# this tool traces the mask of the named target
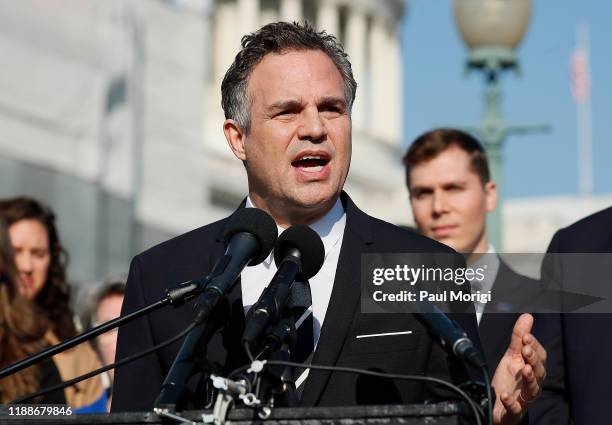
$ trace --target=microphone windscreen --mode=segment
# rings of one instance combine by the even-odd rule
[[[323,243],[318,234],[308,226],[299,224],[301,225],[295,225],[284,231],[277,240],[274,251],[275,262],[278,268],[285,257],[289,253],[291,249],[297,249],[301,255],[302,268],[300,278],[303,280],[310,279],[319,271],[323,264],[325,256],[325,251]]]
[[[259,244],[259,251],[257,255],[249,264],[249,267],[260,263],[269,255],[273,248],[278,235],[277,227],[272,217],[263,210],[255,208],[242,208],[234,213],[230,218],[226,226],[223,238],[226,246],[234,235],[241,232],[246,232],[254,236],[257,240]]]

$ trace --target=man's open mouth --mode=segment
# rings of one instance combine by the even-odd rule
[[[296,167],[309,172],[314,172],[321,171],[325,165],[329,163],[330,159],[329,155],[325,154],[305,154],[300,156],[292,162],[292,166]]]

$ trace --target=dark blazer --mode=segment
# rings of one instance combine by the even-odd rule
[[[565,385],[565,378],[562,347],[560,341],[561,329],[560,314],[534,314],[534,324],[533,333],[547,351],[547,376],[543,384],[543,390],[541,395],[529,408],[529,423],[540,425],[559,425],[569,423],[569,408]],[[487,361],[493,372],[509,346],[514,325],[520,315],[520,312],[506,313],[492,313],[491,308],[487,306],[479,324],[480,338]],[[534,293],[540,286],[540,282],[515,272],[502,260],[492,290],[492,300],[510,300],[515,293],[527,294]],[[516,311],[522,311],[519,306]]]
[[[612,421],[610,411],[612,399],[612,313],[565,313],[561,318],[562,339],[566,368],[567,382],[571,408],[571,417],[577,425],[589,425],[608,424]],[[548,248],[548,253],[612,253],[612,207],[585,218],[566,228],[559,230],[554,236]],[[612,300],[612,261],[603,260],[584,268],[582,259],[573,260],[567,257],[561,258],[546,258],[542,272],[543,276],[554,276],[555,281],[562,289],[573,290],[580,287],[586,292]]]
[[[490,311],[495,308],[488,304],[485,309],[479,325],[479,333],[484,352],[487,362],[494,372],[496,367],[506,351],[509,345],[513,328],[516,321],[521,314],[517,312],[509,313],[494,313]],[[492,301],[507,299],[504,294],[518,290],[522,285],[531,284],[533,280],[518,274],[509,268],[504,261],[501,261],[499,269],[492,288]]]
[[[457,362],[449,359],[411,314],[363,314],[360,310],[360,279],[358,271],[362,252],[379,252],[454,253],[448,247],[365,214],[356,207],[347,195],[341,197],[346,210],[347,218],[332,294],[312,364],[347,366],[395,373],[432,375],[459,383],[467,379],[466,371]],[[132,261],[122,315],[161,298],[165,288],[180,282],[208,275],[215,260],[223,253],[222,235],[226,219],[190,232],[159,245],[135,257]],[[417,382],[376,379],[352,374],[311,370],[304,388],[302,405],[309,406],[423,402],[427,398],[448,397],[448,393]],[[112,411],[150,410],[179,347],[178,343],[116,370]],[[118,339],[117,359],[147,348],[179,333],[191,320],[191,304],[175,309],[158,311],[121,328]],[[220,332],[214,335],[208,346],[207,358],[213,369],[224,374],[248,362],[239,343],[244,324],[240,281],[227,294],[231,318]],[[479,346],[475,314],[471,313],[451,315]],[[412,330],[410,334],[357,339],[356,335],[398,332]]]

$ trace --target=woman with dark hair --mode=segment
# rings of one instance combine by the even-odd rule
[[[35,307],[25,298],[21,296],[18,286],[18,274],[14,262],[10,241],[4,221],[0,219],[0,367],[5,367],[30,355],[40,350],[46,346],[44,337],[48,327],[46,322],[40,320],[40,316]],[[47,360],[0,380],[0,403],[6,404],[18,398],[32,393],[41,388],[45,388],[60,383],[61,379],[56,368],[51,360]],[[64,391],[56,391],[34,401],[46,403],[65,403]]]
[[[0,214],[7,222],[19,275],[20,291],[25,298],[35,301],[46,314],[55,335],[61,340],[75,336],[77,332],[74,324],[72,312],[69,305],[70,297],[70,290],[66,280],[66,271],[68,260],[68,256],[59,239],[55,224],[55,216],[52,211],[33,199],[21,197],[7,200],[0,200]]]
[[[70,305],[70,289],[66,281],[67,253],[60,241],[55,222],[55,216],[50,209],[34,199],[22,197],[0,201],[0,216],[6,221],[18,274],[19,291],[23,297],[33,302],[41,313],[37,317],[40,323],[47,323],[46,341],[50,344],[56,344],[77,334]],[[62,378],[65,381],[101,366],[90,344],[82,344],[53,357]],[[102,380],[98,376],[69,387],[65,390],[66,400],[71,407],[78,408],[92,404],[101,397],[104,391]]]

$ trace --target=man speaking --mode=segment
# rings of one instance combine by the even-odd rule
[[[349,170],[351,155],[351,110],[357,86],[346,54],[333,36],[314,31],[309,25],[279,22],[267,25],[242,39],[242,49],[227,72],[222,84],[222,104],[226,118],[223,124],[224,134],[233,153],[245,165],[249,191],[245,207],[253,206],[270,213],[280,230],[296,224],[307,224],[321,236],[325,249],[325,259],[320,272],[310,280],[312,311],[313,364],[347,366],[393,373],[436,376],[459,384],[465,377],[411,314],[363,314],[360,310],[360,278],[358,272],[361,254],[367,252],[453,253],[443,245],[364,214],[342,190]],[[223,252],[222,235],[227,218],[165,242],[135,257],[132,261],[123,309],[124,314],[162,298],[165,288],[180,282],[206,276]],[[311,370],[304,382],[295,382],[301,389],[300,404],[305,406],[398,403],[418,403],[441,396],[435,388],[415,382],[370,379],[352,374]],[[531,323],[520,325],[506,357],[492,379],[496,392],[495,423],[517,423],[525,413],[526,407],[539,393],[543,370],[544,351],[530,334]],[[211,369],[222,375],[249,362],[240,341],[244,323],[244,311],[255,301],[276,270],[269,259],[256,266],[247,268],[226,296],[230,309],[230,319],[211,339],[207,347],[206,359]],[[117,370],[112,411],[150,410],[179,347],[178,343]],[[159,311],[119,329],[118,360],[175,336],[191,322],[193,305],[188,304],[178,309]],[[474,313],[457,316],[473,341],[479,341]],[[203,405],[206,391],[194,384],[194,406]]]

